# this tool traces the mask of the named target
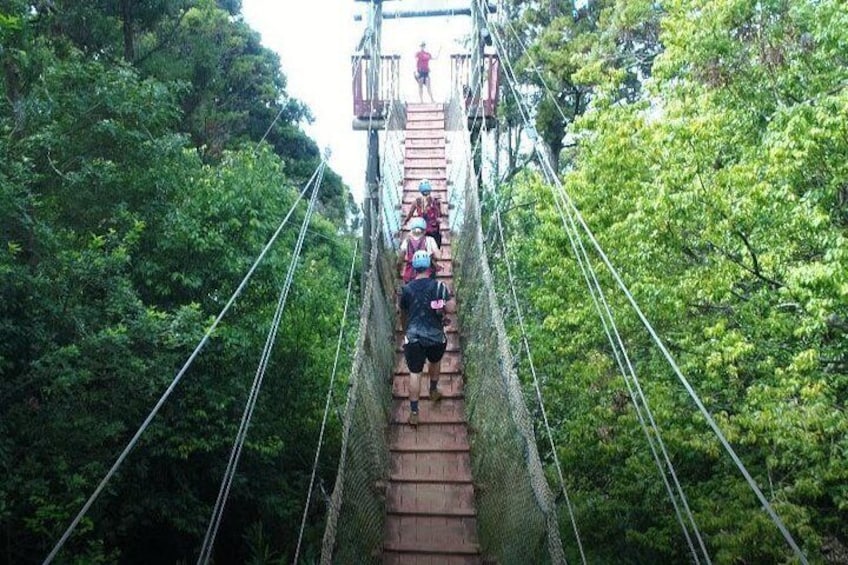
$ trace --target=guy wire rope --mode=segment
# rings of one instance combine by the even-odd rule
[[[242,417],[239,429],[235,439],[210,522],[197,563],[206,565],[211,558],[215,538],[222,518],[232,482],[235,475],[243,446],[275,341],[277,332],[286,304],[294,273],[297,267],[307,228],[310,223],[318,193],[322,183],[326,161],[322,160],[319,166],[319,176],[314,188],[300,229],[282,291],[279,296],[278,303]]]
[[[353,416],[356,406],[360,384],[359,374],[363,363],[363,353],[368,335],[369,320],[371,315],[377,267],[377,254],[372,252],[367,258],[369,262],[365,287],[362,293],[363,301],[361,307],[356,350],[350,372],[350,378],[348,384],[348,392],[345,404],[345,413],[342,423],[342,437],[339,461],[336,477],[322,543],[321,564],[328,565],[332,562],[337,527],[344,494],[344,481],[347,462],[347,456]],[[371,233],[366,236],[371,238],[371,250],[378,244],[377,236],[378,230],[372,225]]]
[[[808,561],[793,537],[764,494],[728,441],[710,413],[704,405],[699,396],[680,370],[677,364],[636,302],[634,298],[588,226],[573,201],[564,189],[558,177],[554,174],[554,186],[560,193],[571,212],[575,217],[594,248],[650,335],[683,386],[732,460],[763,507],[786,541],[802,564],[806,565]],[[500,42],[497,33],[492,33],[493,38]]]
[[[338,364],[350,300],[358,246],[358,242],[356,242],[353,249],[345,302],[341,318],[339,334],[337,342],[331,377],[329,384],[315,456],[302,517],[295,554],[292,563],[296,565],[298,561],[304,531],[318,464],[333,391]]]
[[[45,565],[51,563],[68,539],[81,520],[115,473],[138,442],[141,437],[200,352],[209,340],[212,334],[240,294],[292,215],[296,207],[316,178],[321,167],[320,163],[309,180],[274,233],[263,248],[249,270],[194,350],[133,436],[70,524],[44,561]]]
[[[669,456],[658,425],[654,418],[648,402],[619,332],[613,315],[594,269],[571,216],[564,211],[555,193],[554,200],[565,230],[568,235],[574,251],[579,258],[582,254],[581,267],[598,313],[618,363],[620,363],[619,350],[629,370],[625,372],[621,365],[622,374],[639,418],[643,423],[641,410],[645,411],[663,456],[668,472],[671,476],[682,505],[699,545],[701,551],[707,563],[712,562],[679,479]],[[674,496],[671,491],[660,461],[656,461],[687,541],[696,563],[700,562]],[[644,428],[653,456],[658,457],[652,438]],[[630,379],[642,403],[642,409],[632,393]],[[615,336],[615,342],[608,331],[606,323],[607,318]],[[593,283],[588,280],[587,271],[591,276]],[[544,159],[544,155],[540,153],[540,159]],[[579,250],[573,246],[575,241]],[[604,312],[599,308],[602,304]],[[545,160],[545,165],[550,166]]]

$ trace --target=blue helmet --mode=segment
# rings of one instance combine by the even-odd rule
[[[421,217],[419,216],[412,219],[410,223],[410,230],[419,229],[423,231],[426,230],[426,221]]]
[[[428,195],[432,189],[430,181],[427,179],[422,179],[419,184],[419,192],[424,195]]]
[[[413,268],[417,271],[421,271],[425,270],[429,268],[431,264],[431,260],[430,255],[426,250],[418,250],[413,255],[411,264]]]

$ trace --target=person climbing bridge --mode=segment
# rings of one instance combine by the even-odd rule
[[[423,87],[426,86],[427,92],[431,103],[434,101],[431,89],[430,74],[430,69],[429,65],[430,61],[438,58],[438,52],[435,57],[426,50],[426,43],[422,41],[420,45],[420,49],[416,54],[416,68],[415,77],[419,87],[419,101],[423,103]]]
[[[419,419],[420,378],[426,361],[428,362],[429,396],[431,402],[436,403],[443,397],[438,388],[438,380],[440,375],[441,361],[446,349],[447,339],[444,329],[445,304],[453,298],[446,283],[430,278],[427,272],[431,266],[431,257],[426,251],[420,250],[415,252],[412,258],[412,266],[416,274],[414,279],[403,286],[400,302],[401,325],[405,332],[403,346],[405,360],[410,373],[409,382],[410,415],[408,421],[410,425],[417,426]]]
[[[441,201],[436,197],[431,195],[432,189],[431,182],[427,179],[421,179],[418,189],[422,196],[418,197],[405,218],[404,223],[414,216],[422,217],[426,223],[425,234],[433,238],[440,250],[441,248]]]
[[[425,235],[426,223],[423,217],[414,217],[409,224],[410,233],[403,241],[400,245],[397,266],[400,272],[402,268],[402,278],[404,284],[408,283],[416,277],[416,273],[412,265],[412,260],[416,252],[421,251],[425,252],[431,257],[431,261],[428,265],[426,275],[431,277],[435,275],[435,262],[439,257],[439,248],[435,241],[432,237]]]

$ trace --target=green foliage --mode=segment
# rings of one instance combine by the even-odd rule
[[[848,176],[848,120],[846,12],[841,1],[717,2],[681,0],[663,4],[662,15],[633,2],[598,17],[602,38],[580,62],[573,80],[595,84],[588,110],[576,122],[575,137],[581,140],[562,182],[638,302],[758,483],[812,562],[835,561],[848,544],[845,399],[848,394],[848,260],[846,256],[846,180]],[[548,188],[531,175],[517,175],[505,194],[509,257],[516,272],[536,368],[542,376],[546,402],[589,559],[594,562],[686,562],[687,549],[635,415]],[[792,553],[754,497],[608,275],[601,275],[600,281],[714,562],[786,562]],[[606,33],[625,22],[623,29],[662,29],[657,41],[664,47],[641,83],[643,95],[622,102],[611,68],[599,64]],[[570,523],[563,518],[564,540]],[[562,56],[569,48],[553,47]]]
[[[4,3],[0,27],[4,95],[0,100],[0,465],[0,563],[41,562],[175,376],[288,211],[319,158],[314,144],[297,127],[309,114],[298,102],[288,99],[279,63],[237,17],[239,2],[58,2],[31,4]],[[195,560],[289,262],[305,206],[303,202],[253,278],[133,452],[74,533],[60,557],[65,563],[171,562]],[[343,227],[348,195],[339,178],[328,171],[321,213],[313,217],[216,547],[218,561],[239,562],[292,554],[298,532],[279,524],[299,524],[331,370],[339,324],[353,243],[337,233]],[[187,98],[209,101],[241,81],[247,87],[205,115],[210,120],[227,115],[215,159],[199,147],[205,144],[189,126],[198,115],[186,111]],[[156,54],[176,47],[205,53],[223,74],[206,83],[150,63]],[[338,421],[331,417],[318,476],[323,485],[332,484],[339,444]],[[323,506],[315,496],[305,537],[306,554],[314,556],[321,538]],[[257,143],[281,106],[286,108],[268,145]],[[211,50],[214,32],[230,38]],[[292,144],[283,155],[276,144],[284,137]],[[343,355],[339,376],[348,369]]]

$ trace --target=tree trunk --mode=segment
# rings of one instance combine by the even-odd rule
[[[123,24],[124,56],[125,60],[131,63],[135,61],[134,40],[134,35],[132,21],[132,0],[121,0],[121,9]]]

